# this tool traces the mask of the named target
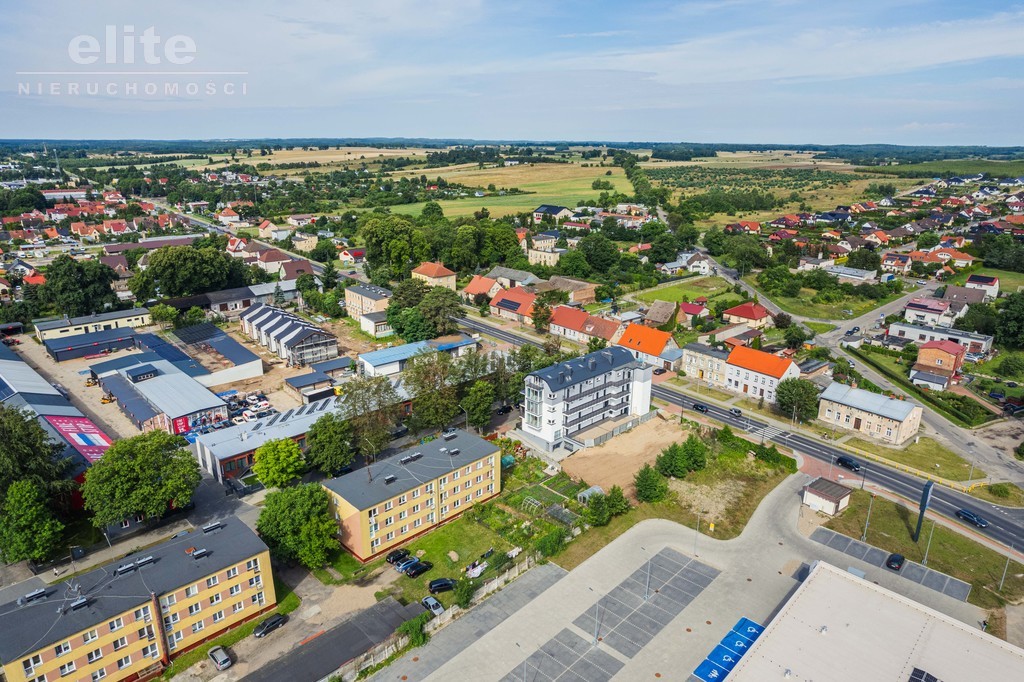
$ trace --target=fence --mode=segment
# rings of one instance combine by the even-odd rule
[[[360,656],[350,660],[326,677],[321,678],[318,682],[332,682],[338,680],[349,682],[356,680],[362,670],[381,664],[389,658],[403,650],[409,643],[408,635],[393,635],[392,637],[375,646]]]

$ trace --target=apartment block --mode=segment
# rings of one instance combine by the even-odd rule
[[[368,474],[362,470],[324,481],[323,485],[330,495],[333,514],[339,525],[339,535],[342,545],[361,561],[367,561],[455,518],[475,505],[495,497],[501,490],[500,450],[494,444],[462,430],[457,430],[452,434],[424,443],[371,465]]]
[[[0,606],[0,662],[6,682],[49,682],[66,679],[78,682],[145,680],[160,674],[174,657],[272,609],[277,604],[268,549],[253,531],[236,519],[214,523],[124,558],[119,562],[19,596]]]
[[[525,380],[524,415],[521,430],[529,442],[550,451],[562,447],[571,450],[602,442],[611,435],[633,427],[650,412],[652,366],[634,358],[628,349],[615,346],[588,354],[580,358],[553,365],[528,375]]]

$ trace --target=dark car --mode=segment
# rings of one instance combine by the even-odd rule
[[[956,516],[962,520],[972,524],[979,528],[986,528],[990,524],[984,518],[969,510],[965,509],[961,509],[956,512]]]
[[[390,552],[386,557],[386,562],[393,565],[409,556],[410,553],[408,549],[397,549]]]
[[[513,407],[506,405],[497,408],[499,409],[495,412],[499,415],[503,415],[511,413]]]
[[[861,465],[853,458],[846,455],[842,455],[836,459],[836,463],[840,466],[854,472],[859,472],[861,469]]]
[[[284,625],[287,621],[287,617],[280,614],[274,614],[257,625],[254,631],[254,637],[261,638]]]
[[[854,326],[851,330],[854,334],[860,333],[861,329],[859,326]]]
[[[1004,384],[1009,388],[1014,388],[1018,387],[1018,383],[1014,381],[1008,381]]]
[[[854,329],[848,329],[845,333],[844,335],[847,336],[851,336],[855,334],[856,333],[852,330]]]
[[[453,590],[457,583],[456,579],[450,578],[440,578],[430,581],[428,589],[431,594],[435,594]]]
[[[654,375],[661,375],[666,373],[666,370],[663,368],[656,368],[652,371]]]
[[[416,578],[422,575],[432,569],[433,565],[430,561],[418,561],[410,566],[404,571],[407,576],[411,578]]]
[[[693,403],[692,408],[696,411],[707,414],[709,410],[708,406],[701,403]]]
[[[889,555],[886,561],[886,567],[897,572],[901,570],[905,562],[905,558],[902,554],[894,553]]]

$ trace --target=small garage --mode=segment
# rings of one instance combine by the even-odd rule
[[[818,478],[805,487],[803,493],[803,503],[812,509],[833,516],[844,510],[848,506],[852,492],[848,487],[822,478]]]

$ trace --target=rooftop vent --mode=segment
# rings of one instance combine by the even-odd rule
[[[216,530],[222,527],[222,523],[219,521],[215,521],[210,523],[203,526],[202,527],[203,532],[206,533]]]
[[[130,572],[136,570],[136,565],[133,563],[127,563],[129,564],[120,565],[116,570],[116,575],[122,575]]]
[[[588,359],[587,364],[589,369],[592,371],[596,369],[597,361],[597,359],[593,357],[589,358]]]
[[[193,550],[192,555],[192,559],[198,559],[208,554],[208,550],[204,548]]]
[[[45,588],[40,588],[28,593],[18,600],[18,604],[30,603],[43,597],[47,594]]]
[[[76,599],[69,605],[69,609],[73,611],[83,607],[87,605],[89,601],[87,597],[83,596]]]
[[[384,481],[386,485],[389,485],[394,482],[397,481],[397,477],[394,475],[389,474],[385,476]]]
[[[135,563],[136,568],[155,562],[155,557],[151,555],[138,559]]]

